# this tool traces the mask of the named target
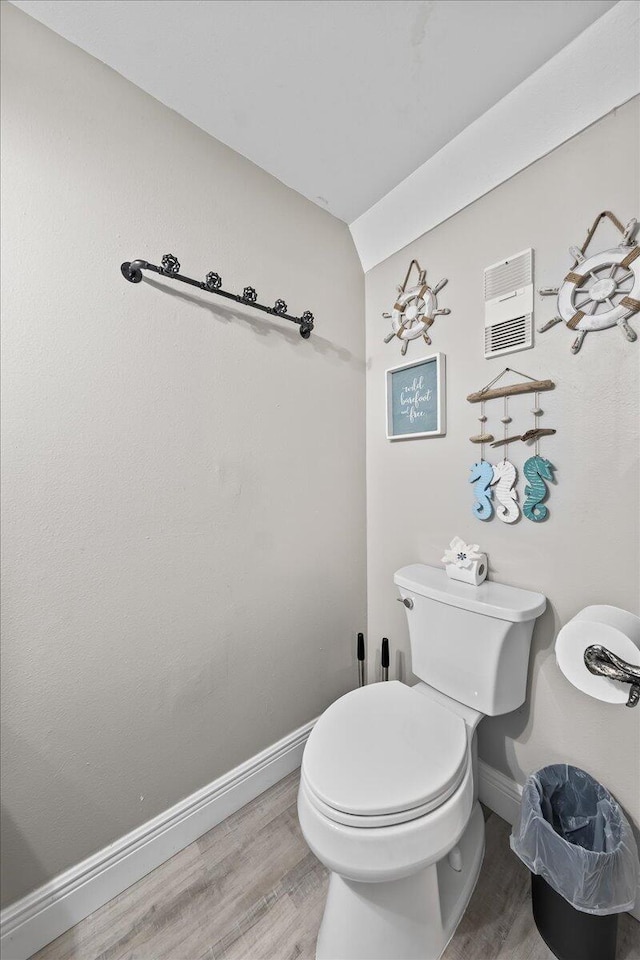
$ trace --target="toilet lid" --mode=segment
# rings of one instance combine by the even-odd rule
[[[430,805],[431,810],[439,798],[446,799],[458,785],[466,769],[467,751],[467,731],[463,719],[432,700],[396,680],[370,685],[350,692],[331,705],[319,719],[309,737],[303,757],[302,772],[307,785],[322,802],[335,810],[358,816],[380,816]]]

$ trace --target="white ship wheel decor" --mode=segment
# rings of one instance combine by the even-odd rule
[[[638,222],[633,218],[626,227],[609,211],[603,211],[596,218],[582,247],[571,247],[569,251],[575,262],[559,288],[546,288],[539,291],[540,296],[557,296],[558,314],[539,328],[541,334],[561,322],[578,334],[570,350],[575,354],[579,351],[587,333],[606,329],[618,325],[627,341],[634,342],[638,336],[628,323],[629,318],[640,311],[640,250],[634,238]],[[590,256],[586,256],[586,250],[600,222],[606,216],[623,235],[619,246]]]
[[[428,332],[437,315],[450,315],[450,309],[438,309],[437,294],[447,284],[447,279],[443,279],[432,288],[426,283],[426,271],[421,268],[415,258],[410,264],[403,284],[397,287],[398,295],[394,304],[392,313],[384,312],[383,317],[392,321],[392,332],[383,340],[387,344],[397,337],[402,342],[401,355],[405,356],[410,341],[422,337],[429,346],[432,342]],[[406,288],[414,266],[418,273],[416,285]]]

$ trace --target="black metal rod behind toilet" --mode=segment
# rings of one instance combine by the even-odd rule
[[[383,681],[388,681],[389,677],[389,640],[383,637],[382,641],[381,656],[382,678]]]
[[[357,638],[357,651],[359,687],[363,687],[366,683],[365,676],[365,652],[364,633],[358,633]]]

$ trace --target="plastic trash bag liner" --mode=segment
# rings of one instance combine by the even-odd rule
[[[603,915],[630,910],[634,906],[640,869],[637,846],[630,825],[615,798],[599,783],[583,770],[567,764],[549,765],[528,777],[524,785],[519,820],[514,826],[510,839],[511,848],[534,874],[542,876],[551,887],[578,910],[595,915]]]

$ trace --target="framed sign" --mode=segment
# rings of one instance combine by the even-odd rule
[[[387,439],[392,440],[442,436],[446,434],[445,387],[445,354],[437,353],[425,358],[388,369],[386,375]]]

